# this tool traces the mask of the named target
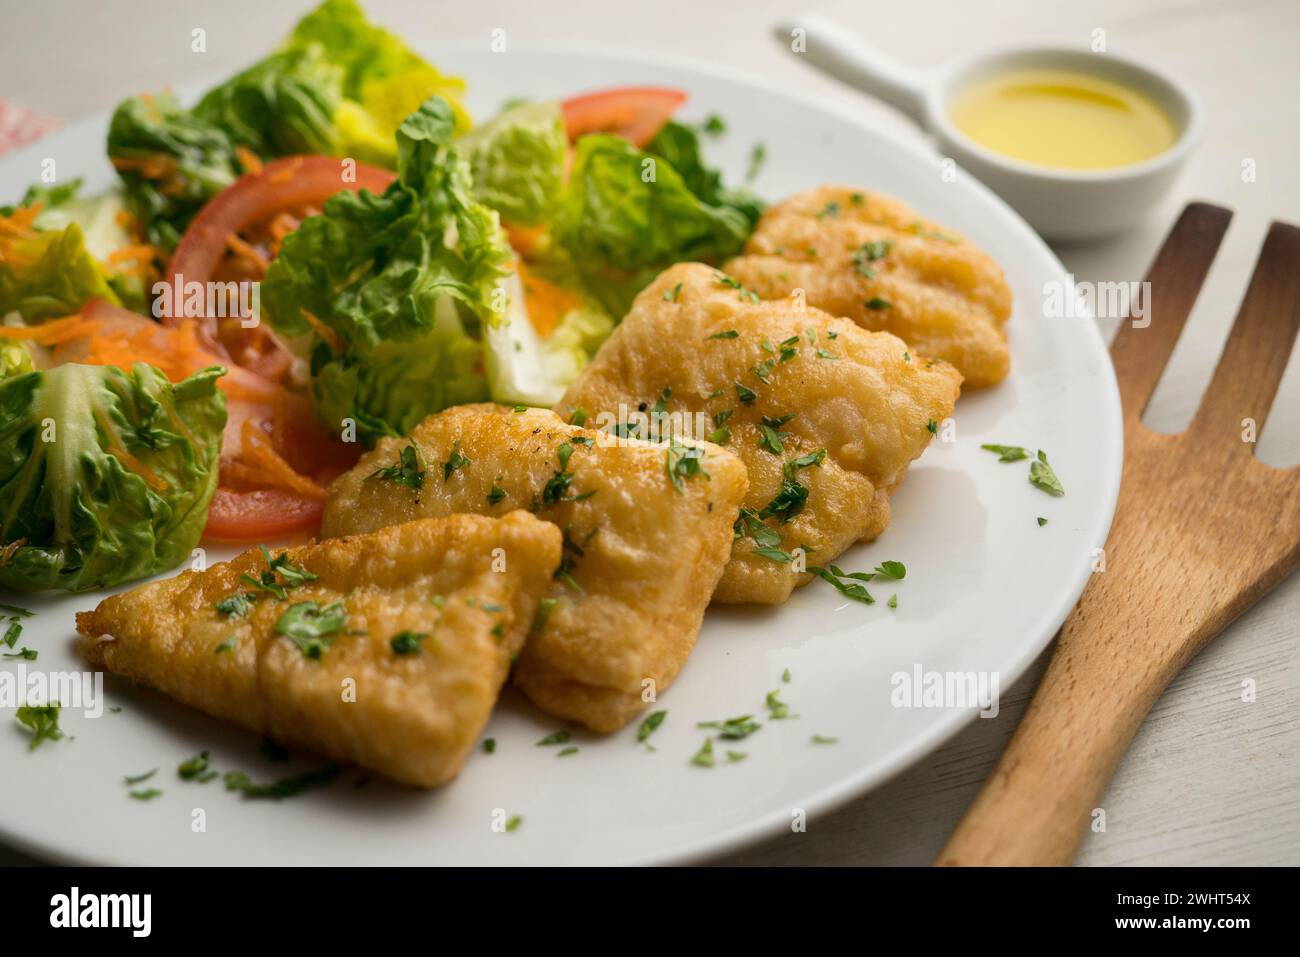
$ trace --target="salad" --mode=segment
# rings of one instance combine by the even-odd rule
[[[564,394],[647,282],[678,261],[720,263],[741,251],[764,207],[748,190],[728,187],[704,159],[700,141],[720,124],[693,126],[671,118],[686,96],[675,89],[633,88],[584,93],[563,101],[517,101],[476,122],[464,108],[465,79],[444,74],[391,33],[369,22],[355,0],[326,0],[300,21],[278,50],[186,106],[168,94],[140,94],[116,107],[105,147],[119,184],[105,195],[84,196],[79,182],[34,184],[16,204],[0,208],[0,587],[21,591],[98,589],[154,574],[185,561],[199,540],[258,541],[316,529],[329,483],[381,437],[402,435],[431,413],[470,401],[550,407]]]

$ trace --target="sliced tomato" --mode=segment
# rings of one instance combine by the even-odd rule
[[[163,276],[172,283],[172,304],[184,303],[185,283],[205,284],[213,279],[227,253],[231,238],[253,225],[270,219],[282,211],[321,206],[326,199],[343,190],[368,189],[375,193],[383,190],[395,179],[391,171],[355,163],[355,176],[345,176],[344,159],[308,155],[286,157],[266,164],[262,169],[244,176],[210,200],[190,223]],[[206,348],[228,361],[236,361],[266,378],[280,380],[288,370],[292,360],[267,331],[258,327],[240,331],[239,355],[232,355],[221,334],[217,316],[201,318],[201,338]],[[179,306],[162,320],[170,326],[187,320]]]
[[[220,487],[216,490],[210,505],[204,533],[205,539],[227,542],[267,541],[312,528],[319,523],[324,503],[305,498],[287,489],[272,488],[243,491]]]
[[[569,140],[574,143],[581,135],[600,132],[622,136],[640,149],[649,144],[686,98],[686,93],[676,89],[653,87],[624,87],[581,95],[563,101],[562,108]]]

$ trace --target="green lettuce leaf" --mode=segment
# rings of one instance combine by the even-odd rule
[[[100,297],[118,305],[119,299],[110,286],[100,265],[87,250],[81,228],[73,222],[66,229],[37,232],[35,237],[13,241],[0,259],[0,318],[16,310],[27,324],[36,324],[44,320],[74,314],[91,298]]]
[[[489,394],[482,368],[482,329],[501,322],[505,297],[496,293],[510,255],[495,212],[473,199],[468,165],[452,144],[456,115],[445,101],[434,96],[403,122],[397,133],[398,179],[382,194],[343,191],[326,202],[322,215],[308,219],[286,239],[262,283],[262,310],[276,330],[292,337],[314,331],[312,392],[318,412],[332,428],[341,428],[343,418],[352,418],[363,441],[370,443],[382,435],[402,434],[422,418],[451,404],[485,398]],[[306,314],[328,327],[327,334],[317,330]]]
[[[393,135],[401,120],[431,95],[438,94],[451,101],[458,129],[468,129],[471,121],[459,102],[464,92],[463,80],[441,74],[391,33],[368,22],[356,0],[327,0],[301,20],[281,49],[205,94],[193,110],[184,110],[171,95],[131,98],[118,106],[109,129],[108,152],[123,180],[129,209],[143,224],[151,242],[173,249],[188,223],[207,200],[239,177],[236,147],[244,147],[263,159],[304,152],[346,156],[362,162],[392,167],[397,159]]]
[[[664,268],[676,262],[697,261],[717,263],[739,252],[752,229],[747,214],[730,205],[714,205],[694,194],[669,160],[640,151],[622,138],[601,134],[583,136],[578,142],[569,187],[553,222],[554,252],[564,260],[558,267],[571,269],[584,289],[612,315],[622,317],[637,293]]]
[[[499,212],[505,222],[521,226],[534,226],[548,219],[563,190],[564,172],[568,144],[563,117],[558,102],[548,101],[511,107],[463,136],[458,145],[468,155],[477,199]]]
[[[181,108],[177,100],[169,94],[127,99],[116,108],[110,123],[107,151],[121,178],[128,209],[143,226],[150,241],[167,249],[174,248],[193,216],[213,195],[235,182],[239,174],[234,142],[225,130]]]
[[[157,368],[138,362],[130,372],[115,367],[65,364],[44,372],[30,372],[0,381],[0,546],[0,586],[26,592],[57,588],[80,592],[135,580],[174,567],[188,558],[202,531],[217,478],[222,431],[226,418],[225,402],[215,384],[224,369],[207,368],[173,386]]]
[[[647,147],[647,152],[667,160],[693,194],[706,204],[733,208],[745,217],[752,232],[766,205],[754,194],[745,188],[731,189],[724,187],[721,172],[708,166],[703,159],[698,132],[694,127],[669,120]]]

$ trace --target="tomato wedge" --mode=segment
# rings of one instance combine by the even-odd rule
[[[290,490],[271,488],[241,491],[219,486],[211,501],[203,538],[226,542],[242,542],[271,540],[311,528],[319,523],[324,503],[305,498]]]
[[[582,135],[599,132],[609,133],[623,137],[639,148],[643,148],[650,143],[676,110],[686,100],[686,93],[677,89],[652,87],[623,87],[581,95],[563,101],[562,108],[569,142],[574,142]]]
[[[211,282],[228,251],[230,240],[242,231],[285,210],[320,206],[331,196],[343,190],[368,189],[375,193],[384,190],[395,178],[391,171],[355,163],[355,176],[345,176],[344,160],[323,156],[289,156],[267,163],[261,170],[246,175],[211,199],[193,219],[173,254],[164,276],[172,283],[172,304],[184,302],[186,284]],[[265,329],[255,328],[246,330],[240,356],[234,357],[219,336],[218,317],[204,316],[201,321],[200,337],[206,347],[226,361],[235,361],[269,379],[281,379],[289,367],[289,358]],[[174,326],[186,320],[182,309],[174,307],[163,323]]]

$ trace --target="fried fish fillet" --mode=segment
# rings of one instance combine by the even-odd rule
[[[803,289],[807,304],[850,319],[867,329],[888,331],[902,338],[919,354],[946,360],[957,368],[970,388],[998,384],[1009,373],[1010,357],[1004,326],[1011,312],[1011,294],[1000,267],[990,257],[947,228],[920,218],[910,207],[890,197],[847,188],[825,186],[801,193],[766,210],[742,255],[725,264],[724,270],[765,299],[780,299]]]
[[[496,514],[523,506],[564,530],[564,558],[547,569],[548,574],[560,568],[538,627],[528,640],[515,670],[515,683],[543,710],[605,733],[622,727],[648,703],[647,686],[662,691],[672,682],[694,645],[704,611],[730,552],[733,521],[748,488],[744,466],[733,454],[706,443],[696,443],[703,458],[689,457],[683,447],[660,446],[568,424],[548,410],[515,411],[494,404],[457,407],[427,418],[404,439],[385,439],[331,486],[322,521],[324,535],[351,534],[421,517],[469,511]],[[419,487],[394,483],[382,470],[400,467],[404,454],[409,464],[425,471]]]
[[[815,308],[798,309],[790,300],[760,301],[731,277],[701,264],[679,264],[666,270],[638,295],[630,312],[564,396],[560,408],[582,408],[590,414],[653,402],[679,421],[712,431],[708,438],[739,455],[748,470],[749,490],[735,530],[732,554],[713,597],[720,602],[780,603],[812,576],[799,570],[795,548],[803,548],[809,565],[826,565],[857,540],[875,538],[889,522],[889,493],[901,481],[910,462],[925,450],[937,425],[952,413],[962,378],[950,364],[911,353],[907,344],[889,333],[871,332]]]
[[[228,562],[133,589],[77,616],[82,652],[91,664],[152,686],[185,703],[279,741],[359,764],[403,783],[432,788],[455,778],[489,717],[514,656],[521,647],[561,555],[561,534],[554,526],[518,510],[500,519],[468,514],[423,521],[291,549],[268,568],[269,553],[253,549]]]

